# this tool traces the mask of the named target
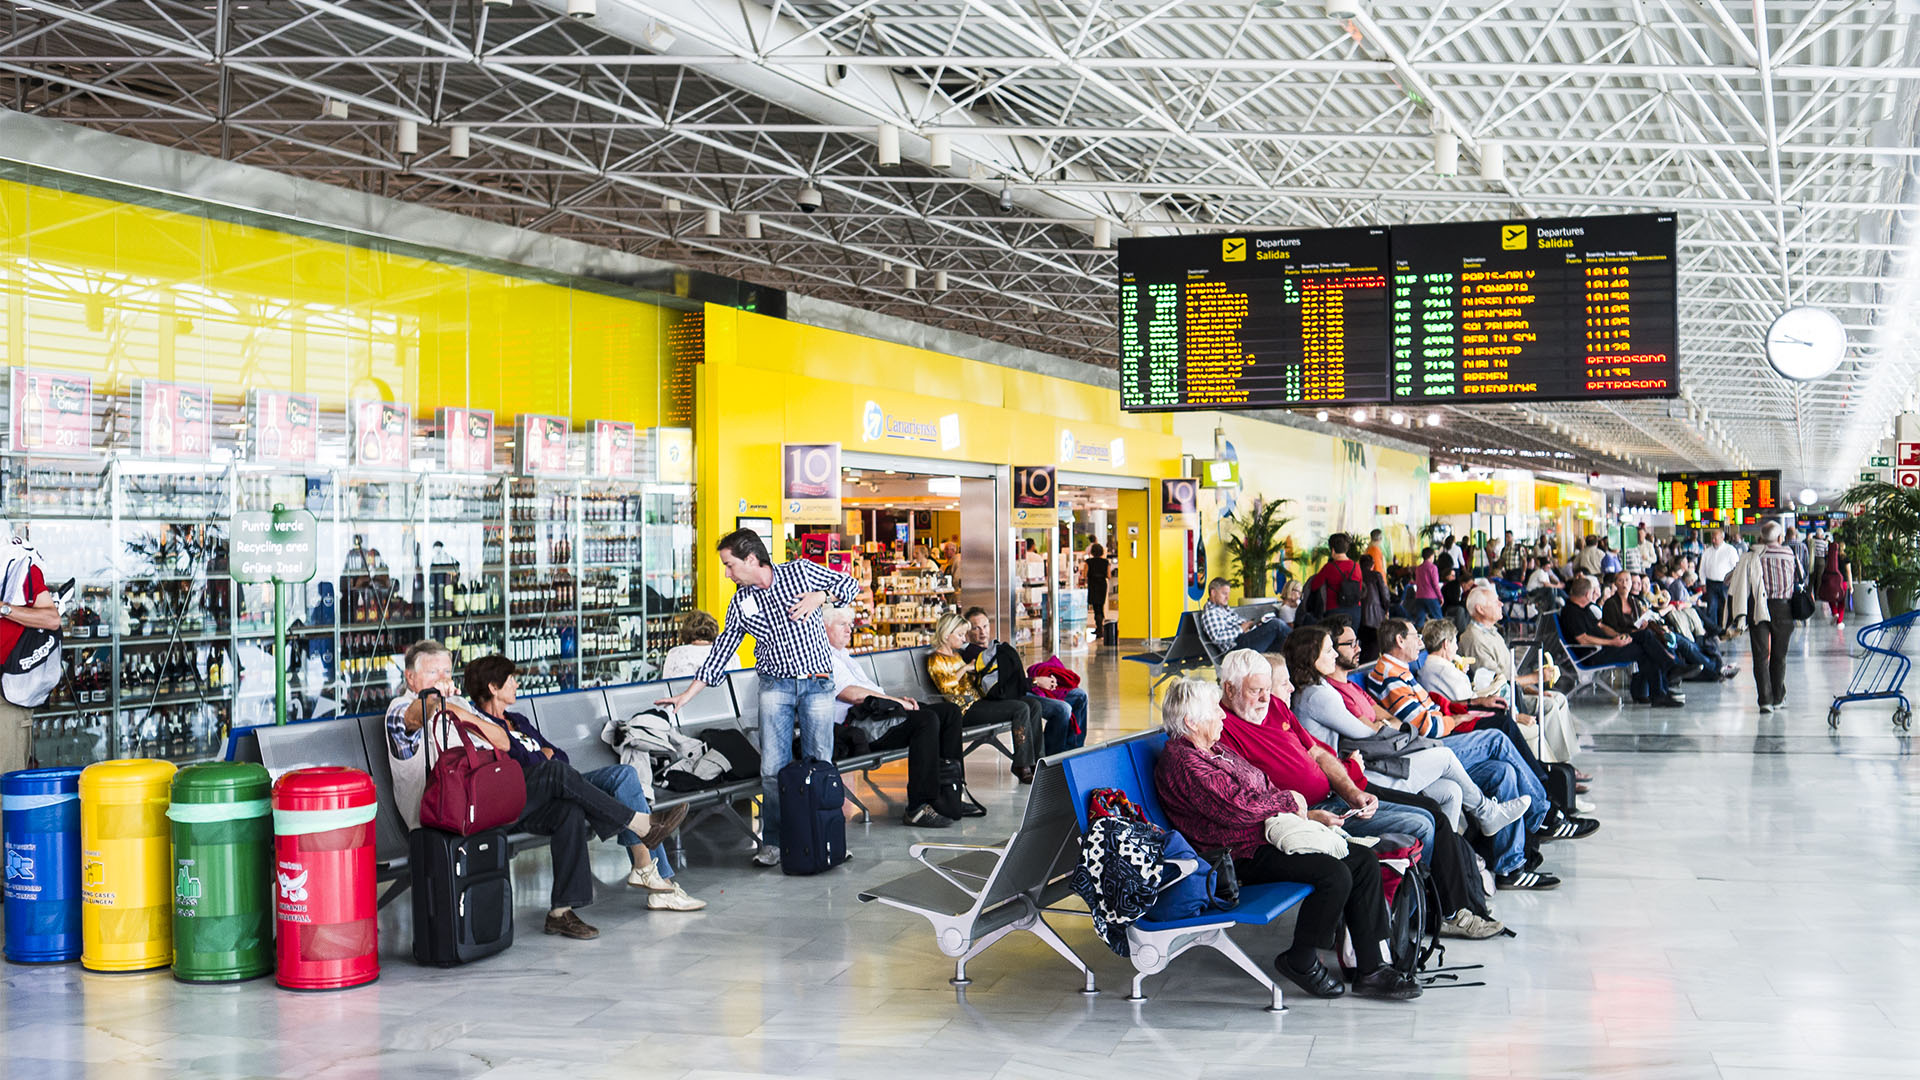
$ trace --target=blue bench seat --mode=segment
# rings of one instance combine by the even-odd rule
[[[1145,977],[1162,971],[1177,956],[1198,946],[1217,950],[1267,988],[1270,996],[1268,1011],[1285,1012],[1280,986],[1227,936],[1226,928],[1236,925],[1268,925],[1297,905],[1313,890],[1309,886],[1292,882],[1244,886],[1237,907],[1183,919],[1160,921],[1141,919],[1127,928],[1129,952],[1136,971],[1128,1001],[1146,1001],[1143,988]],[[1058,762],[1065,777],[1082,837],[1088,829],[1088,802],[1091,792],[1105,787],[1121,790],[1139,807],[1147,819],[1166,828],[1168,820],[1159,803],[1154,784],[1154,766],[1168,736],[1158,730],[1048,760]],[[1163,889],[1198,867],[1173,864],[1181,873],[1163,884]]]

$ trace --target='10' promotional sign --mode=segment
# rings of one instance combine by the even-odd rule
[[[211,449],[211,403],[209,393],[205,386],[142,380],[140,397],[141,456],[152,458],[205,458]]]
[[[442,434],[444,465],[447,471],[459,473],[483,473],[491,471],[494,465],[494,417],[491,410],[450,407],[438,409],[436,418]]]
[[[252,460],[261,463],[290,464],[311,464],[317,459],[318,402],[315,396],[268,390],[250,391],[249,412],[253,437]]]
[[[838,524],[841,519],[841,490],[840,447],[838,443],[823,444],[784,444],[782,448],[783,473],[782,506],[785,522],[792,524]]]
[[[13,368],[11,374],[12,448],[23,451],[64,454],[84,454],[90,449],[92,422],[91,380],[86,376]]]
[[[568,473],[568,440],[570,421],[567,417],[539,414],[520,414],[516,443],[516,455],[520,474],[532,476],[560,476]]]
[[[1013,524],[1015,528],[1053,528],[1058,522],[1056,472],[1055,466],[1016,466],[1013,471]]]

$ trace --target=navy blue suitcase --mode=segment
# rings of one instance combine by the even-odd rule
[[[845,795],[841,775],[832,763],[813,759],[791,761],[777,775],[781,806],[780,841],[782,871],[788,875],[811,875],[823,872],[848,859],[844,810]]]

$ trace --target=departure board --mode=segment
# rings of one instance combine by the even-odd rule
[[[1678,392],[1676,224],[1672,213],[1623,216],[1398,226],[1392,228],[1392,393],[1396,402],[1605,399],[1675,396]]]
[[[1118,248],[1121,405],[1127,411],[1171,411],[1386,401],[1388,231],[1384,228],[1357,228],[1122,239]]]
[[[1742,471],[1738,472],[1687,472],[1658,474],[1657,509],[1674,515],[1675,525],[1695,525],[1703,523],[1719,523],[1733,525],[1753,525],[1780,511],[1779,499],[1781,471]]]

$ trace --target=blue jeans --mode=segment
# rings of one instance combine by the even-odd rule
[[[1035,694],[1028,696],[1040,705],[1043,723],[1042,754],[1048,756],[1077,748],[1085,743],[1088,698],[1084,690],[1076,688],[1065,692],[1064,700],[1050,698]],[[1073,732],[1077,721],[1078,733]]]
[[[1545,790],[1505,733],[1498,730],[1477,730],[1472,732],[1449,736],[1442,740],[1458,757],[1477,786],[1490,797],[1503,800],[1529,795],[1532,803],[1522,819],[1500,830],[1491,840],[1496,856],[1493,870],[1501,875],[1518,870],[1525,861],[1525,836],[1541,826],[1550,807]]]
[[[1423,843],[1422,864],[1431,864],[1435,842],[1434,820],[1428,812],[1418,807],[1381,802],[1371,818],[1350,817],[1341,827],[1351,835],[1373,837],[1396,833],[1412,836]],[[1335,793],[1312,808],[1336,814],[1342,813],[1352,807],[1340,796]]]
[[[630,765],[617,764],[583,773],[582,778],[611,796],[636,813],[649,813],[649,804],[637,773]],[[665,854],[664,846],[657,846],[651,851],[663,877],[671,878],[674,874]],[[641,837],[628,829],[621,829],[616,838],[618,843],[629,848],[641,843]]]
[[[1436,599],[1426,599],[1416,598],[1411,601],[1410,613],[1417,629],[1424,625],[1426,621],[1444,618],[1441,601]]]
[[[792,745],[797,727],[804,757],[829,762],[833,760],[834,689],[831,676],[792,678],[761,676],[760,680],[760,772],[763,790],[762,844],[777,845],[780,833],[780,800],[777,775],[792,759]]]

